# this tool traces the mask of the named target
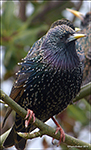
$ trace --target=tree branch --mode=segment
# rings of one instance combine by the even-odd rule
[[[73,101],[74,102],[75,102],[81,99],[86,97],[87,96],[91,95],[91,82],[89,82],[89,83],[81,87],[81,91],[80,92]]]
[[[34,124],[34,125],[40,129],[40,131],[38,132],[36,132],[32,134],[26,134],[26,138],[33,138],[44,135],[47,135],[54,138],[58,140],[60,139],[60,132],[58,132],[55,136],[55,129],[43,123],[43,122],[36,118]],[[13,100],[8,96],[1,90],[0,91],[0,98],[6,103],[14,110],[23,118],[25,118],[25,117],[27,113],[27,111],[19,105]],[[70,136],[66,134],[65,135],[65,142],[67,145],[74,146],[79,146],[76,148],[82,149],[84,150],[89,149],[91,148],[91,144],[86,143]],[[75,101],[86,96],[90,94],[90,90],[91,84],[90,82],[89,84],[83,87],[79,95],[75,100]],[[23,133],[18,133],[21,134]],[[83,96],[82,94],[83,92]]]
[[[20,8],[19,6],[19,16],[22,21],[26,21],[27,17],[26,16],[26,7],[27,1],[18,0],[20,1],[19,4]]]
[[[59,140],[60,138],[60,133],[58,132],[59,133],[55,135],[55,129],[51,127],[49,129],[49,125],[48,128],[46,124],[46,131],[44,127],[43,131],[41,130],[37,132],[35,132],[31,134],[32,133],[26,133],[28,134],[19,132],[18,134],[22,137],[28,139],[32,139],[38,137],[42,137],[43,135],[47,135],[54,138],[55,139]],[[65,135],[65,142],[63,142],[69,146],[67,147],[77,147],[78,149],[87,150],[91,148],[91,144],[86,143],[80,140],[66,134]]]

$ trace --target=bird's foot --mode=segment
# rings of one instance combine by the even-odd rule
[[[55,134],[59,133],[57,132],[60,131],[60,139],[57,145],[58,147],[63,139],[63,143],[65,140],[65,134],[62,128],[52,116],[52,119],[56,125],[57,127]],[[54,137],[52,140],[52,144],[54,139]]]
[[[60,127],[62,126],[58,127],[57,128],[55,134],[59,133],[57,132],[60,131],[60,139],[57,145],[58,146],[61,144],[62,138],[64,143],[65,139],[65,134],[62,128]],[[53,144],[54,139],[53,137],[52,142]]]
[[[35,121],[35,115],[33,111],[29,109],[27,110],[27,114],[25,118],[26,119],[28,120],[25,120],[25,127],[27,128],[29,124],[31,119],[33,118],[33,124]]]

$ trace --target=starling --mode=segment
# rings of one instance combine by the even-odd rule
[[[81,21],[80,25],[82,30],[81,29],[80,33],[85,33],[86,35],[86,37],[78,40],[81,45],[83,49],[85,54],[84,67],[83,76],[83,80],[82,85],[84,85],[90,82],[91,82],[91,12],[86,13],[85,17],[82,13],[81,13],[75,10],[69,9],[67,7],[68,12],[69,11],[79,18]]]
[[[27,110],[29,110],[29,108],[34,116],[34,113],[36,117],[44,122],[51,118],[55,115],[62,111],[66,108],[68,104],[72,103],[72,101],[78,93],[80,91],[80,87],[82,82],[83,68],[83,51],[80,51],[81,47],[79,43],[75,43],[77,39],[86,36],[83,34],[79,34],[75,33],[74,27],[70,26],[71,25],[67,23],[69,22],[58,21],[53,24],[52,25],[46,34],[40,39],[36,42],[34,44],[30,50],[25,58],[24,58],[20,64],[21,66],[20,70],[17,72],[16,77],[16,81],[15,81],[11,91],[10,97],[15,101],[21,106]],[[30,132],[36,128],[30,122],[27,128],[25,126],[25,120],[22,118],[16,113],[15,122],[9,134],[4,143],[4,147],[9,147],[15,145],[15,146],[18,150],[22,150],[25,148],[26,140],[18,135],[17,132]],[[6,116],[4,122],[12,110],[10,108]]]

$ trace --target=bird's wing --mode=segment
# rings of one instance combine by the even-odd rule
[[[33,69],[32,69],[34,65],[33,66],[33,62],[29,61],[25,61],[27,62],[24,62],[21,64],[22,66],[20,70],[18,71],[16,80],[15,81],[11,91],[10,96],[15,102],[18,102],[19,100],[22,96],[24,92],[25,87],[26,89],[25,85],[29,77],[32,77],[34,73]],[[10,113],[11,113],[12,109],[9,107],[6,113],[3,123],[2,128],[4,125],[6,120]]]
[[[34,72],[32,71],[33,69],[33,62],[30,61],[31,58],[35,56],[35,52],[39,49],[42,43],[44,38],[46,37],[44,35],[43,37],[34,43],[27,55],[24,59],[25,60],[25,64],[24,62],[20,64],[22,65],[22,66],[20,70],[18,71],[16,81],[15,81],[11,91],[10,96],[15,102],[18,102],[22,95],[24,91],[25,87],[25,82],[27,82],[28,78],[31,76],[30,80],[31,79]],[[3,127],[7,118],[11,112],[12,110],[13,109],[9,108],[8,109],[5,116],[2,127]],[[32,70],[31,68],[32,65]]]
[[[14,83],[14,84],[11,91],[10,96],[14,101],[18,102],[18,101],[22,95],[24,91],[24,87],[23,87],[27,79],[27,78],[32,74],[28,73],[23,72],[22,74],[22,67],[15,82]],[[24,66],[23,68],[25,68]]]

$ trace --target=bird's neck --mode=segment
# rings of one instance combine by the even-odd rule
[[[70,47],[70,44],[65,47],[65,49],[61,49],[60,51],[60,48],[56,49],[57,50],[52,49],[52,47],[49,49],[45,49],[44,52],[44,63],[46,63],[53,68],[56,68],[57,70],[61,69],[62,70],[68,70],[68,71],[72,70],[77,67],[78,67],[79,63],[79,58],[76,52],[75,45],[74,46],[75,42],[72,47],[72,43]]]

